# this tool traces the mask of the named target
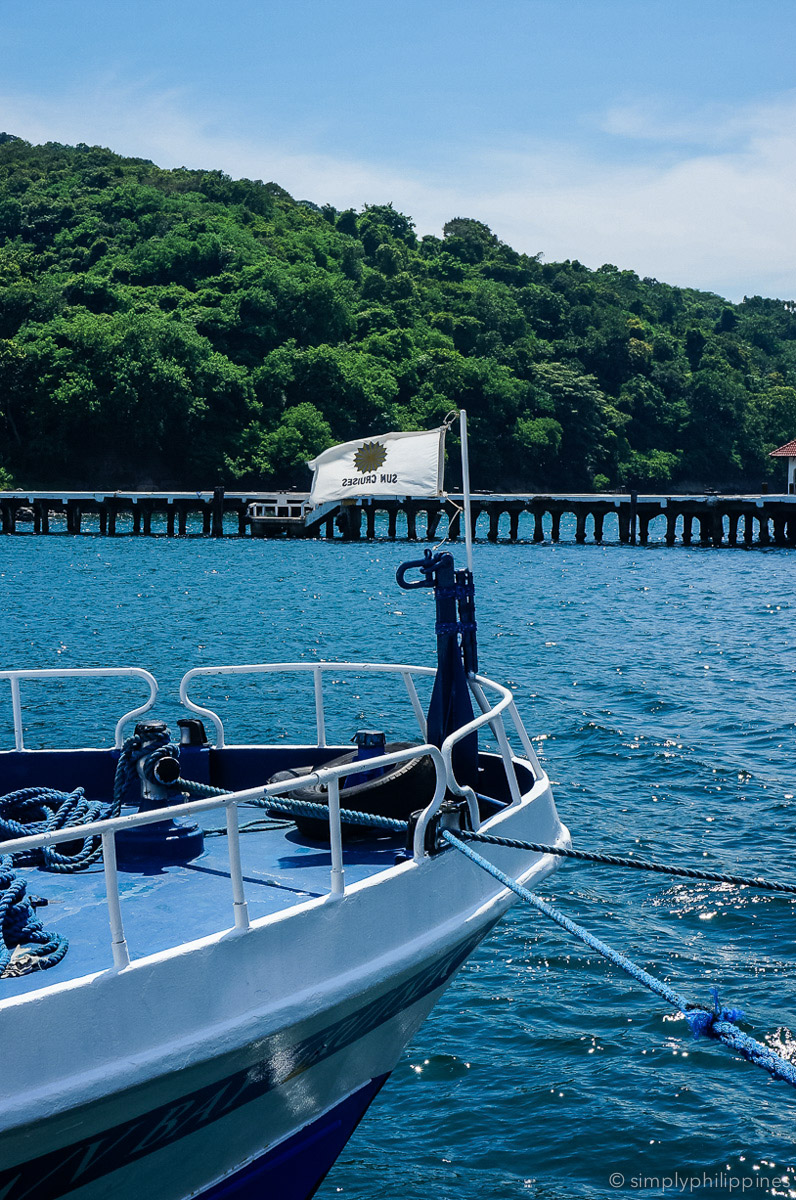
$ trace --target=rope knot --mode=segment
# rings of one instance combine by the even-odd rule
[[[714,1003],[713,1010],[697,1009],[686,1011],[684,1015],[695,1040],[703,1036],[718,1036],[714,1031],[714,1026],[718,1022],[736,1023],[744,1019],[744,1013],[742,1009],[722,1007],[719,999],[718,988],[710,988]]]

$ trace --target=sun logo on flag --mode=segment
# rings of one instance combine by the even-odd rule
[[[365,442],[356,452],[354,456],[354,467],[361,473],[365,474],[376,470],[384,464],[386,457],[386,448],[378,442]]]

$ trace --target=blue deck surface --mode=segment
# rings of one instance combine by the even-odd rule
[[[131,960],[233,927],[233,904],[226,836],[206,836],[204,854],[191,864],[142,871],[118,870],[123,921]],[[49,904],[37,911],[45,928],[68,937],[69,951],[58,966],[22,977],[0,979],[0,1000],[101,970],[113,965],[103,869],[101,864],[85,872],[69,875],[54,874],[36,868],[16,869],[31,894],[46,897]],[[264,829],[245,829],[249,823],[267,821],[263,809],[242,805],[239,810],[241,857],[247,903],[252,921],[330,891],[330,853],[327,846],[301,839],[293,825]],[[382,840],[345,846],[344,855],[346,883],[352,883],[393,865],[400,841]],[[221,810],[204,813],[200,822],[207,831],[224,828],[224,814]]]
[[[234,917],[224,809],[199,813],[197,821],[206,831],[204,854],[187,865],[119,870],[119,891],[126,938],[132,960],[234,927]],[[70,949],[58,965],[20,978],[0,978],[0,1000],[102,970],[112,965],[111,939],[102,863],[84,872],[63,875],[34,868],[13,868],[26,883],[28,894],[47,898],[48,904],[36,912],[45,929],[67,937]],[[301,838],[292,823],[270,820],[262,808],[243,804],[238,809],[244,888],[251,921],[329,892],[331,860],[328,846]],[[81,786],[89,799],[110,801],[119,751],[111,749],[0,751],[0,795],[37,784],[68,791]],[[182,747],[180,762],[184,777],[232,791],[256,786],[266,782],[274,772],[288,767],[321,765],[348,747],[287,746]],[[345,845],[344,864],[348,884],[393,865],[400,841],[376,839]],[[136,788],[129,799],[136,802],[124,812],[136,812],[138,803]]]

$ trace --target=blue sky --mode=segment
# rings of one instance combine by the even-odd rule
[[[297,197],[344,206],[391,201],[414,218],[419,232],[438,232],[450,216],[477,216],[515,247],[552,259],[577,258],[594,268],[607,261],[677,284],[706,288],[737,300],[747,293],[796,298],[796,5],[790,0],[450,0],[369,0],[190,0],[136,0],[125,6],[94,0],[0,0],[0,128],[35,141],[95,142],[169,166],[219,167],[231,174],[277,181]]]

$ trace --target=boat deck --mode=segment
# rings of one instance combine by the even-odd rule
[[[190,864],[133,870],[119,868],[119,890],[126,937],[132,960],[234,927],[233,900],[223,810],[205,813],[200,823],[206,831],[204,854]],[[46,929],[69,939],[69,951],[57,966],[24,976],[0,978],[0,1001],[61,982],[76,979],[113,965],[103,868],[101,862],[83,873],[62,875],[35,868],[15,868],[15,873],[27,883],[28,894],[45,896],[49,902],[36,913]],[[259,807],[242,805],[239,810],[241,858],[249,917],[253,921],[330,892],[331,855],[328,846],[302,838],[292,824],[273,824]],[[347,884],[354,883],[394,865],[396,852],[402,845],[401,838],[375,839],[346,845],[344,857]]]

